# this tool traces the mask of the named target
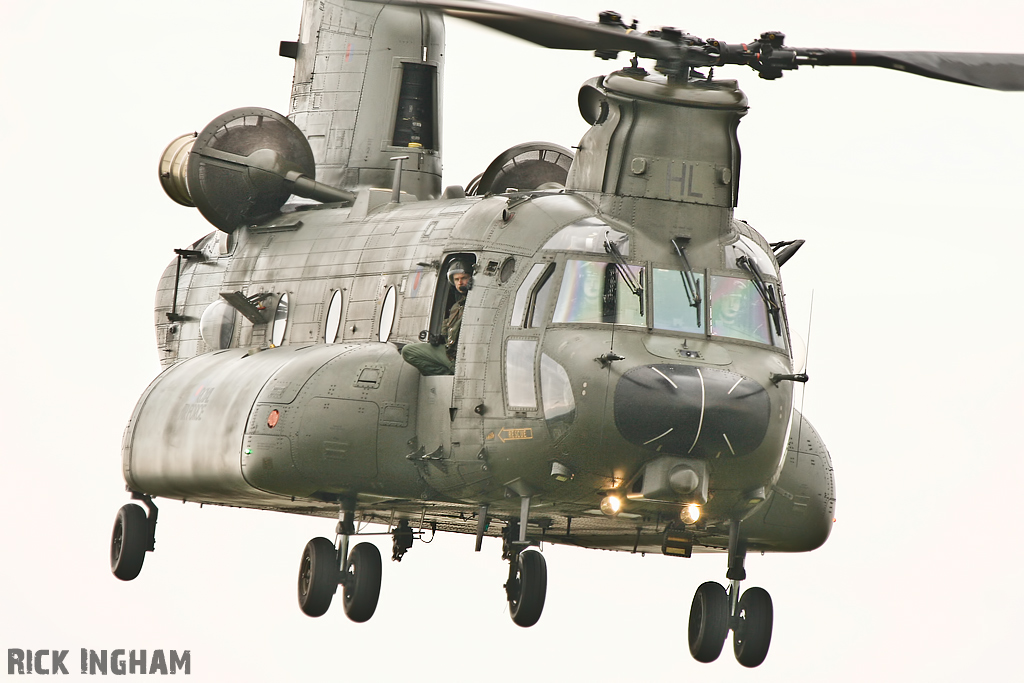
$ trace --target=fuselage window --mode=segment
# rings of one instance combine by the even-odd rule
[[[741,278],[711,275],[710,282],[711,318],[710,323],[711,334],[766,344],[772,344],[772,335],[767,309],[753,281]]]
[[[236,319],[236,310],[224,299],[219,299],[208,306],[201,316],[200,323],[200,334],[207,347],[212,350],[228,348],[231,344],[233,337]]]
[[[554,269],[554,263],[534,264],[526,278],[518,290],[513,303],[513,309],[510,322],[511,326],[529,328],[538,326],[542,321],[543,314],[550,299],[551,286],[550,288],[551,274]]]
[[[610,252],[613,246],[621,256],[628,256],[630,247],[628,235],[611,227],[598,218],[590,217],[578,221],[562,229],[546,242],[542,249],[549,250],[572,251],[606,254]]]
[[[288,296],[286,293],[281,295],[276,307],[272,327],[272,345],[275,347],[281,346],[285,338],[288,318]]]
[[[515,259],[507,256],[501,264],[498,279],[502,284],[507,283],[514,273],[515,271]]]
[[[508,401],[510,407],[532,410],[537,408],[534,361],[537,344],[537,340],[509,339],[506,348],[506,382]]]
[[[390,337],[392,328],[395,318],[397,303],[397,295],[394,286],[389,286],[386,291],[381,309],[378,331],[378,338],[380,342],[387,342]]]
[[[324,331],[324,340],[328,345],[336,342],[341,322],[342,300],[342,295],[341,290],[335,290],[332,296],[328,309]]]
[[[571,422],[575,416],[575,403],[570,380],[564,368],[546,354],[542,353],[540,366],[541,372],[541,384],[544,416],[547,421],[560,420]]]
[[[706,329],[704,321],[703,301],[695,301],[692,293],[688,296],[683,273],[679,271],[653,268],[653,303],[654,327],[658,329],[699,334],[704,334]],[[694,272],[693,276],[698,292],[705,292],[704,274]]]
[[[621,266],[611,262],[595,261],[567,260],[553,316],[553,323],[614,323],[623,325],[644,326],[646,322],[643,307],[643,267],[625,264]]]

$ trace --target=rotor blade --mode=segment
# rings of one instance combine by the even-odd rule
[[[799,64],[871,66],[903,71],[926,77],[991,89],[1007,91],[1024,91],[1024,54],[888,51],[866,51],[796,48]]]
[[[382,0],[383,4],[438,10],[450,16],[474,22],[548,48],[571,50],[595,50],[632,52],[646,58],[664,58],[676,55],[679,47],[667,41],[627,28],[512,6],[464,0]]]

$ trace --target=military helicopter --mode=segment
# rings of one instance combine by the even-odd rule
[[[696,589],[688,630],[691,653],[701,662],[717,659],[730,629],[740,664],[760,665],[771,643],[772,599],[760,588],[740,593],[746,551],[810,551],[828,538],[834,503],[831,463],[822,441],[793,405],[793,383],[807,379],[794,359],[779,271],[801,243],[770,243],[732,215],[740,180],[736,126],[747,105],[736,84],[696,70],[745,63],[769,78],[804,64],[867,64],[999,89],[1019,89],[1021,58],[790,49],[775,32],[743,46],[706,41],[667,28],[643,35],[608,12],[595,23],[481,3],[307,3],[299,41],[281,46],[297,62],[290,118],[256,108],[231,111],[167,148],[160,176],[172,199],[196,206],[218,230],[179,252],[157,289],[157,335],[165,370],[142,396],[126,431],[122,456],[129,489],[149,510],[130,503],[118,512],[111,548],[112,568],[121,579],[135,578],[155,540],[156,497],[338,517],[337,540],[312,539],[303,552],[299,577],[299,606],[312,617],[326,612],[340,584],[347,615],[358,622],[372,617],[380,587],[380,558],[373,544],[349,546],[359,521],[387,524],[399,560],[424,529],[458,532],[502,537],[510,574],[505,589],[511,616],[521,627],[536,623],[543,609],[547,573],[543,557],[529,546],[543,540],[592,548],[688,555],[705,550],[727,551],[729,590],[712,581]],[[423,8],[439,9],[553,47],[637,54],[631,66],[582,86],[579,110],[592,127],[576,152],[535,142],[506,151],[466,188],[440,188],[439,127],[443,32],[440,16]],[[454,294],[446,276],[454,261],[474,269],[453,376],[425,377],[401,358],[398,346],[435,338]],[[638,63],[655,58],[654,75]]]

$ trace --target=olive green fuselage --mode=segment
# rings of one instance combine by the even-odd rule
[[[412,523],[471,533],[481,504],[497,519],[517,519],[522,496],[532,500],[528,536],[583,546],[660,552],[666,527],[682,528],[700,547],[724,547],[730,520],[740,519],[750,548],[805,551],[824,543],[831,526],[834,501],[830,457],[811,426],[793,408],[793,382],[777,378],[794,373],[778,266],[765,239],[732,216],[740,170],[735,128],[747,105],[734,84],[673,87],[638,74],[617,74],[584,85],[594,119],[563,190],[451,199],[390,201],[390,191],[363,189],[353,206],[294,206],[264,224],[206,236],[166,269],[157,291],[157,340],[165,369],[140,400],[124,438],[125,480],[137,491],[178,499],[328,515],[352,504],[362,519]],[[399,348],[437,330],[446,308],[446,265],[455,257],[474,264],[473,286],[466,301],[454,376],[425,377],[401,359]],[[702,505],[701,521],[683,529],[679,511],[686,502]],[[601,500],[612,494],[626,501],[618,517],[600,513]],[[732,328],[731,295],[744,320]],[[687,277],[697,285],[696,297],[686,297]]]

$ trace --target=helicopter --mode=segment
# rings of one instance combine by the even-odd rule
[[[792,403],[792,383],[804,380],[794,362],[779,271],[799,243],[772,245],[730,215],[740,180],[735,125],[746,108],[736,85],[693,74],[701,62],[643,72],[637,64],[583,86],[579,108],[594,128],[575,155],[551,145],[528,144],[499,157],[472,187],[441,191],[430,171],[440,160],[428,139],[386,145],[377,159],[331,165],[330,132],[315,133],[317,106],[291,113],[312,148],[309,155],[284,118],[258,109],[236,110],[168,149],[164,181],[179,200],[192,201],[219,230],[182,251],[165,274],[158,294],[157,329],[166,370],[141,399],[125,437],[125,478],[150,511],[132,505],[118,514],[112,553],[119,579],[137,572],[154,539],[157,497],[340,517],[337,544],[314,538],[303,555],[299,598],[307,615],[325,609],[340,581],[350,618],[369,619],[379,586],[379,563],[362,544],[348,549],[356,520],[389,523],[398,558],[423,528],[503,537],[510,570],[505,588],[514,622],[527,626],[541,616],[546,572],[542,556],[528,547],[537,541],[685,556],[703,550],[726,550],[730,591],[712,582],[698,588],[690,621],[690,650],[701,662],[715,658],[731,628],[741,664],[756,667],[768,652],[772,605],[763,590],[739,594],[745,552],[811,550],[827,539],[834,501],[828,452]],[[444,274],[456,259],[475,269],[454,377],[424,378],[400,359],[396,347],[435,335],[450,294]],[[693,37],[642,38],[607,14],[585,31],[607,52],[625,43],[642,58],[677,59],[662,43],[684,44]],[[398,98],[375,97],[388,108],[402,109],[405,67],[391,81]],[[457,16],[499,11],[472,3],[438,3]],[[436,128],[437,117],[427,105],[403,121]],[[539,22],[538,14],[502,9],[520,27]],[[747,48],[723,47],[716,59],[750,60]],[[427,63],[439,44],[432,43],[403,63]],[[325,202],[266,207],[295,194]],[[663,151],[677,143],[695,149],[680,161]],[[606,185],[613,160],[622,173],[613,192]],[[764,40],[777,53],[788,53],[775,33]],[[726,302],[749,315],[742,325],[730,316]],[[414,110],[424,102],[421,90],[403,100]],[[688,126],[710,140],[681,138]],[[636,128],[627,141],[613,137],[628,126]],[[350,139],[382,139],[354,129]],[[424,79],[435,89],[440,68]],[[370,122],[397,120],[377,112]]]

